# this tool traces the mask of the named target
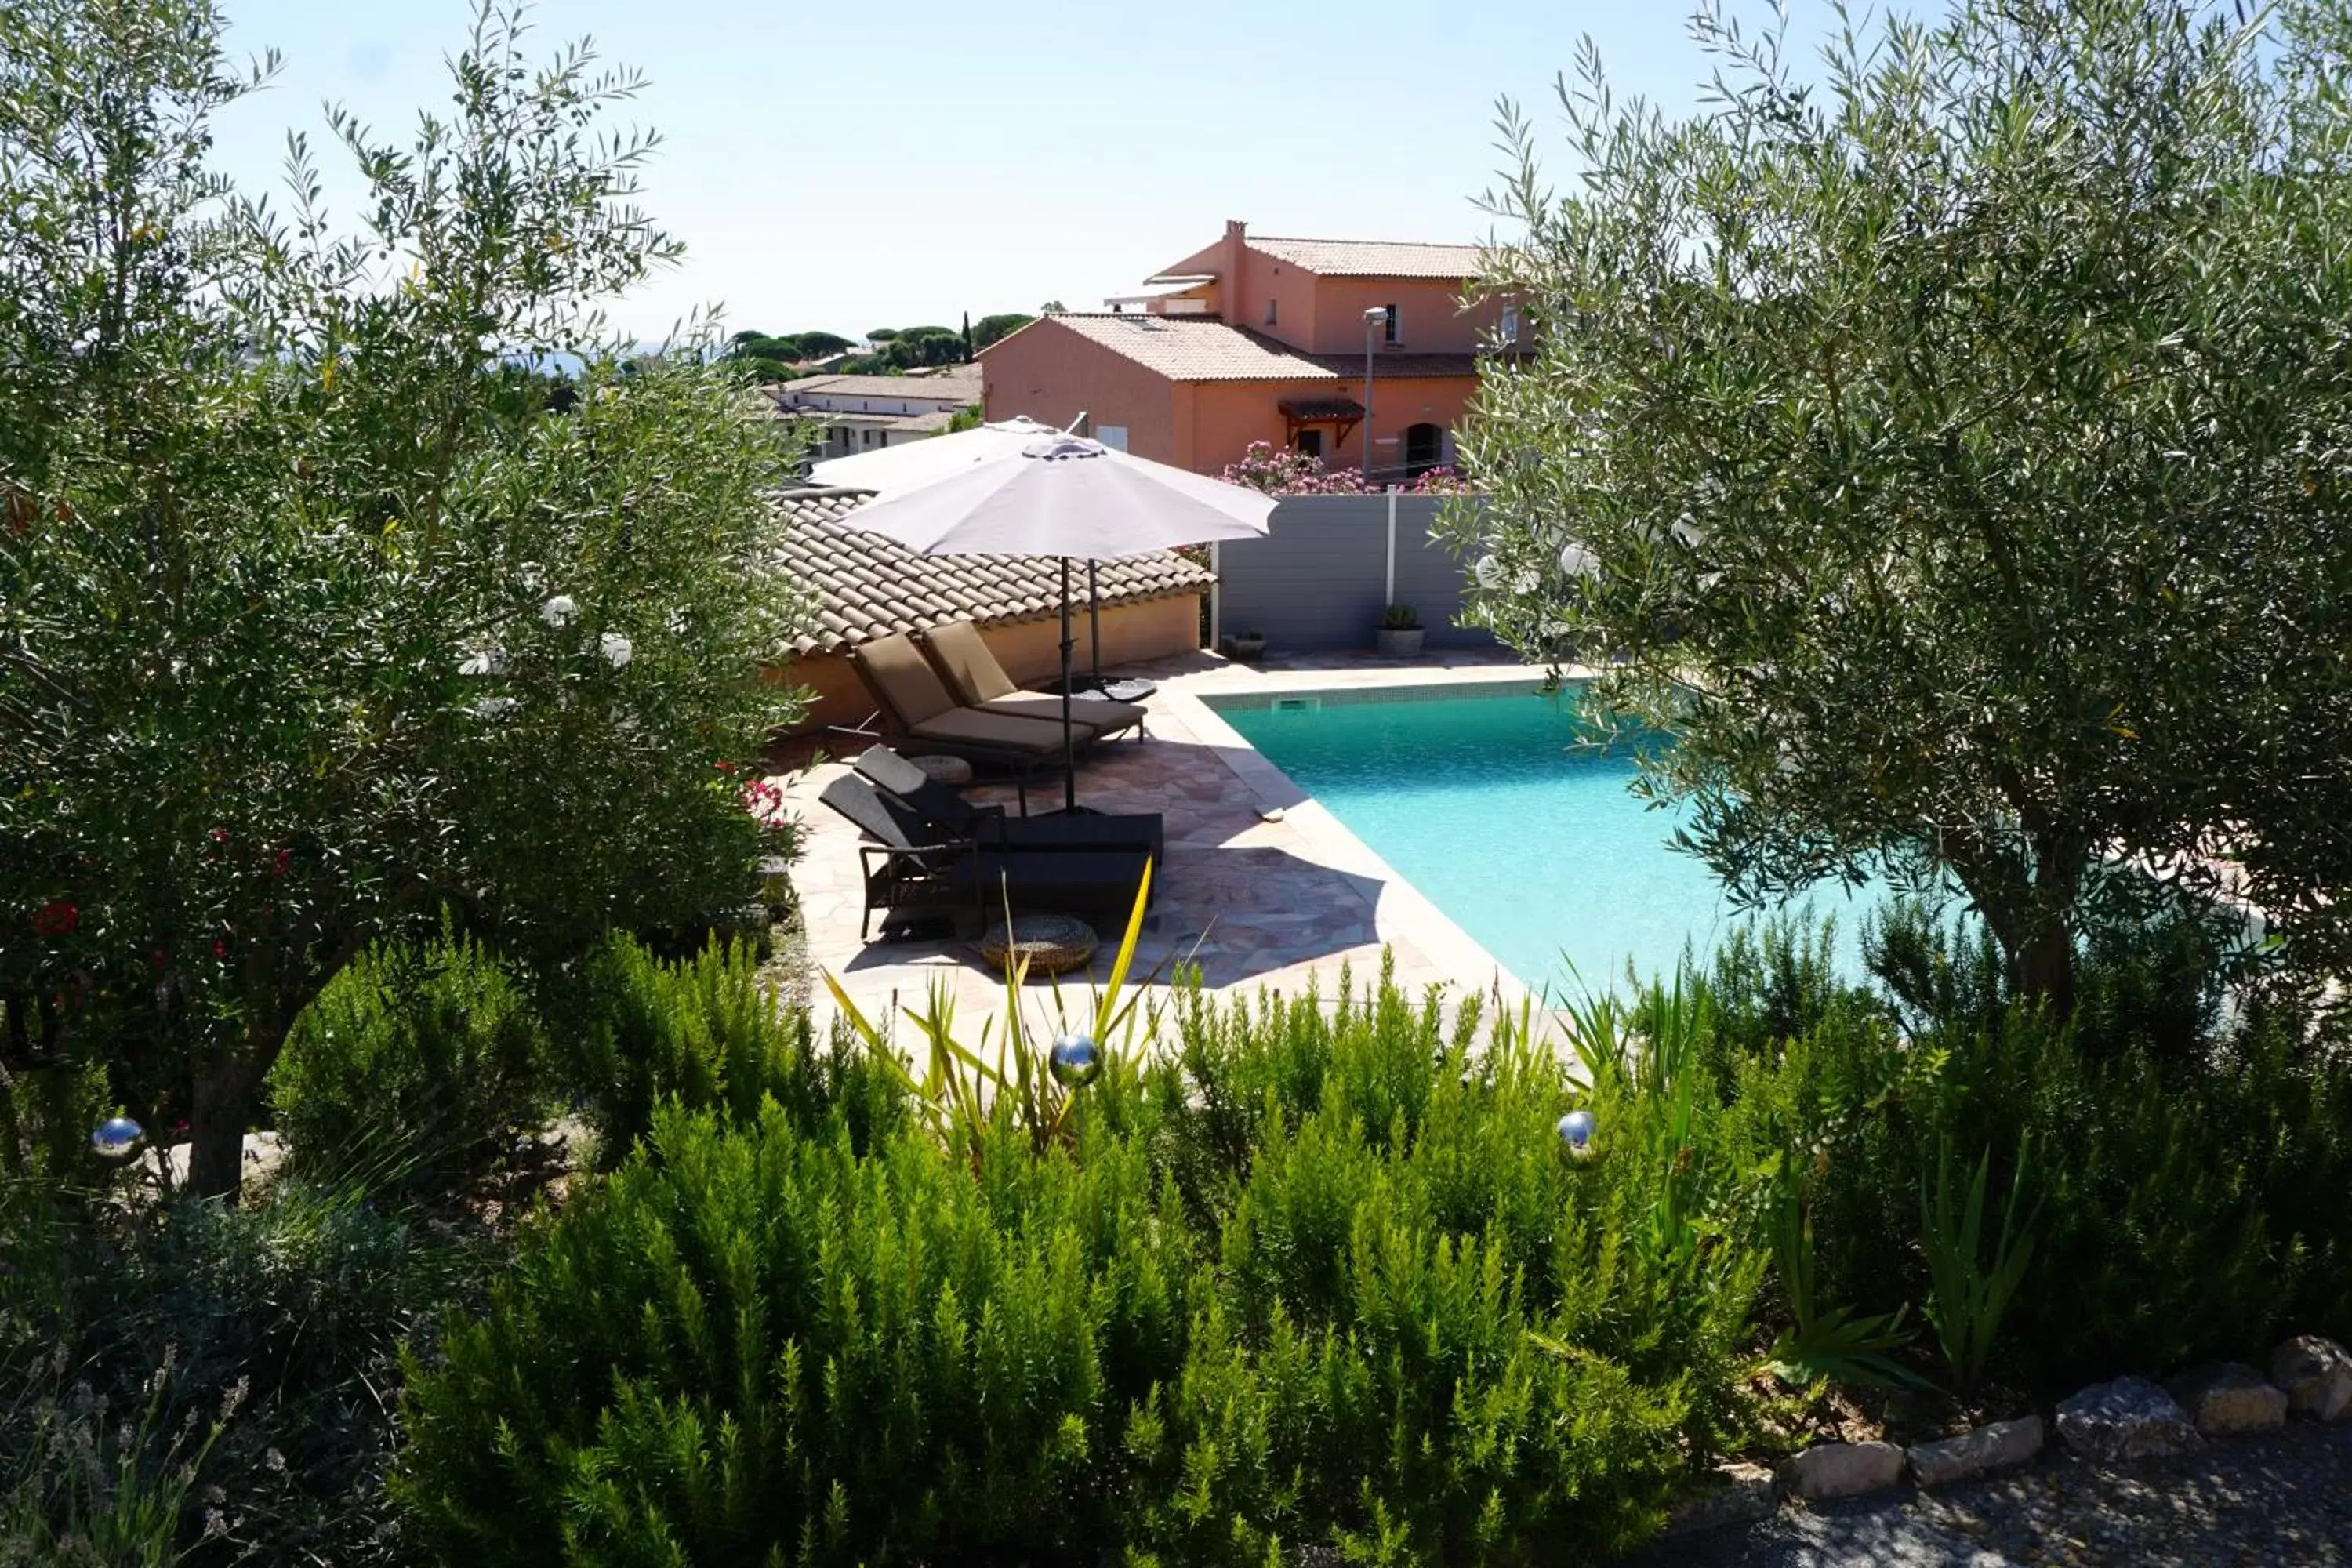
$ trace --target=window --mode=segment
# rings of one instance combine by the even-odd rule
[[[1519,312],[1517,304],[1507,304],[1502,309],[1498,331],[1499,342],[1507,344],[1517,343],[1519,334]]]
[[[1323,455],[1324,432],[1317,429],[1304,429],[1297,432],[1294,439],[1294,449],[1300,454],[1308,458],[1320,458]]]
[[[1277,323],[1277,301],[1270,296],[1266,300],[1264,315],[1264,325],[1273,326]]]
[[[1393,345],[1400,342],[1400,325],[1399,306],[1393,302],[1385,306],[1386,317],[1383,332],[1383,342]]]
[[[1101,445],[1124,453],[1128,448],[1129,429],[1125,426],[1106,425],[1096,427],[1096,438]]]

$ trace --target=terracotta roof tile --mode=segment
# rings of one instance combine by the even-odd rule
[[[794,655],[832,652],[885,636],[964,618],[984,625],[1043,618],[1058,613],[1059,562],[1050,557],[919,555],[888,539],[850,527],[848,518],[870,492],[852,490],[805,490],[782,492],[774,500],[789,524],[777,563],[814,602],[810,628],[790,645]],[[1098,563],[1100,603],[1108,605],[1206,591],[1212,580],[1207,570],[1171,551]]]
[[[1247,247],[1321,277],[1467,279],[1478,274],[1479,247],[1467,245],[1322,239],[1246,235]]]
[[[1360,381],[1364,365],[1360,357],[1309,355],[1255,331],[1232,326],[1216,317],[1164,317],[1123,313],[1063,313],[1045,319],[1175,381],[1295,381],[1351,384]],[[1375,379],[1474,376],[1478,374],[1478,357],[1471,354],[1381,353],[1375,361]]]
[[[770,390],[775,394],[795,393],[845,396],[880,396],[967,404],[981,401],[982,377],[978,364],[969,363],[943,369],[937,374],[920,376],[823,374],[772,384]]]
[[[1259,380],[1335,379],[1335,373],[1315,359],[1273,339],[1206,316],[1159,316],[1137,313],[1059,313],[1045,319],[1174,380]]]

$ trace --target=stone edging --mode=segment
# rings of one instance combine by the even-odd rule
[[[2131,1376],[2084,1389],[2057,1405],[2054,1425],[2061,1442],[2084,1458],[2100,1464],[2196,1452],[2211,1436],[2276,1429],[2294,1413],[2325,1422],[2352,1419],[2352,1354],[2331,1340],[2303,1334],[2275,1348],[2268,1375],[2242,1363],[2208,1363],[2186,1370],[2163,1384]],[[1674,1508],[1665,1533],[1681,1534],[1767,1518],[1786,1495],[1812,1501],[1857,1497],[1894,1489],[1907,1474],[1917,1486],[1934,1489],[2029,1464],[2044,1448],[2046,1423],[2036,1414],[1906,1448],[1886,1441],[1819,1444],[1799,1452],[1775,1471],[1752,1464],[1728,1466]]]

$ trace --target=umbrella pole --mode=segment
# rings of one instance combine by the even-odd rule
[[[1087,584],[1089,595],[1092,689],[1098,691],[1103,689],[1100,637],[1099,605],[1096,562],[1090,558],[1087,563]]]
[[[1074,642],[1071,621],[1070,559],[1063,556],[1060,568],[1061,604],[1060,621],[1060,647],[1065,763],[1066,811],[1074,811],[1076,807],[1071,680]]]

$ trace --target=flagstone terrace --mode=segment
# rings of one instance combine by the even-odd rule
[[[1361,978],[1376,972],[1385,946],[1408,990],[1441,985],[1451,996],[1496,991],[1515,1003],[1524,990],[1485,950],[1220,721],[1201,699],[1216,693],[1434,684],[1486,679],[1512,661],[1478,652],[1442,656],[1408,666],[1344,656],[1305,657],[1252,667],[1200,653],[1121,669],[1160,682],[1149,707],[1150,740],[1105,743],[1079,769],[1078,801],[1103,813],[1160,813],[1165,819],[1167,854],[1134,972],[1167,977],[1180,962],[1197,965],[1205,992],[1245,995],[1261,986],[1299,995],[1312,984],[1329,999],[1345,967]],[[969,941],[865,942],[860,936],[863,899],[857,830],[816,798],[865,742],[835,735],[824,758],[775,779],[803,826],[802,856],[792,869],[812,967],[832,974],[868,1016],[926,1004],[934,985],[943,985],[961,1016],[977,1019],[1002,1009],[1003,976],[982,963]],[[1090,968],[1061,977],[1063,995],[1075,1001],[1107,979],[1117,942],[1106,940]],[[985,783],[966,794],[1017,811],[1010,783]],[[1057,806],[1060,787],[1041,779],[1029,789],[1033,811]],[[1049,987],[1032,983],[1033,1021],[1051,1017]],[[832,1006],[821,983],[814,998],[822,1016]]]

